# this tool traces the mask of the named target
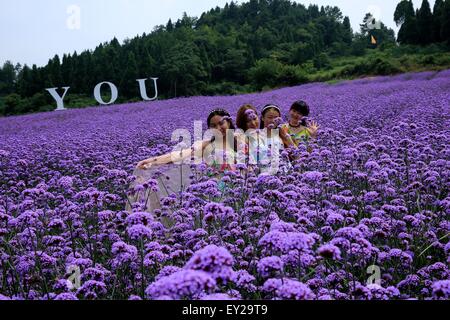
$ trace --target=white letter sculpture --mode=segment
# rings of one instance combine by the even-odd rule
[[[156,100],[158,95],[157,82],[158,78],[150,78],[153,80],[155,89],[155,95],[153,98],[149,98],[147,94],[146,87],[145,83],[147,79],[139,79],[135,80],[139,83],[140,92],[141,96],[144,101],[151,101]]]
[[[105,105],[109,105],[114,103],[117,100],[118,96],[118,90],[116,86],[113,83],[109,82],[104,82],[97,84],[95,88],[94,89],[94,96],[96,100],[99,104]],[[101,88],[103,84],[106,84],[110,86],[111,92],[111,98],[109,102],[108,103],[104,102],[101,96]]]
[[[63,95],[61,96],[60,97],[56,90],[59,88],[50,88],[46,89],[51,95],[55,100],[57,103],[57,109],[54,111],[65,110],[67,109],[64,107],[64,103],[63,101],[70,87],[63,87],[64,91],[65,90]]]

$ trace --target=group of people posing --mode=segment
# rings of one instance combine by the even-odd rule
[[[296,149],[303,143],[307,143],[310,139],[316,139],[319,126],[315,121],[307,121],[310,111],[308,104],[303,101],[297,101],[292,104],[289,114],[289,120],[285,123],[282,118],[281,108],[274,104],[269,104],[263,107],[260,117],[256,108],[251,105],[244,105],[238,110],[235,125],[229,113],[223,109],[216,109],[210,112],[207,118],[208,133],[213,137],[204,140],[195,142],[191,148],[172,152],[164,155],[143,160],[138,163],[137,168],[147,170],[171,163],[182,163],[186,160],[200,159],[201,163],[205,163],[220,172],[228,170],[236,170],[238,164],[245,164],[260,169],[263,173],[278,167],[280,152],[284,149]]]
[[[181,148],[170,153],[146,159],[139,162],[134,173],[136,177],[132,187],[142,190],[139,186],[150,180],[156,179],[158,187],[156,192],[149,189],[143,192],[139,192],[129,198],[129,204],[126,208],[131,210],[133,203],[143,201],[145,208],[149,212],[162,208],[161,200],[173,194],[181,194],[192,183],[191,178],[193,173],[191,164],[201,164],[206,165],[206,175],[210,178],[217,178],[219,191],[226,192],[228,185],[220,178],[226,172],[243,170],[252,171],[256,174],[276,174],[280,167],[282,150],[294,150],[303,145],[308,146],[310,139],[316,139],[319,127],[316,121],[307,121],[310,111],[309,106],[303,101],[296,101],[291,105],[288,122],[283,121],[281,109],[277,105],[269,104],[263,107],[260,115],[254,106],[244,105],[238,110],[235,123],[231,117],[230,113],[223,109],[216,109],[210,112],[207,118],[208,129],[203,136],[208,138],[196,142],[190,147]],[[295,157],[296,152],[288,152],[290,161]]]

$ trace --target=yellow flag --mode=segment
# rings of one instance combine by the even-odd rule
[[[378,44],[377,43],[377,41],[373,35],[371,35],[371,43],[374,45]]]

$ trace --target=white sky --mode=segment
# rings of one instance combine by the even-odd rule
[[[61,57],[65,53],[81,52],[86,49],[93,49],[102,42],[110,41],[114,36],[121,42],[125,39],[151,32],[154,26],[167,23],[170,17],[175,22],[185,11],[190,16],[200,17],[201,13],[217,6],[223,7],[229,0],[67,0],[1,0],[0,7],[0,65],[10,59],[13,63],[45,65],[56,53]],[[339,6],[345,16],[349,16],[354,30],[359,30],[359,26],[365,14],[370,11],[375,17],[379,17],[385,24],[397,31],[393,18],[395,7],[400,0],[296,0],[306,6],[310,4]],[[71,14],[67,9],[73,5],[77,6],[80,10],[80,23],[79,28],[69,26]],[[413,0],[416,8],[421,5],[422,0]],[[432,9],[435,0],[429,0]],[[238,4],[247,1],[237,0]]]

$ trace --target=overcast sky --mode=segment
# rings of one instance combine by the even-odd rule
[[[81,52],[86,49],[93,49],[102,42],[110,41],[114,36],[121,42],[125,39],[151,32],[154,26],[166,23],[169,18],[176,21],[185,11],[191,16],[199,16],[203,12],[217,6],[223,7],[229,0],[69,0],[0,0],[0,65],[10,59],[13,63],[45,65],[51,57],[57,54],[61,57],[65,53]],[[306,6],[312,3],[322,5],[331,5],[340,7],[344,15],[349,16],[354,30],[359,30],[359,24],[362,20],[366,12],[372,12],[375,17],[380,17],[382,21],[397,32],[393,19],[393,15],[396,5],[400,0],[297,0]],[[421,6],[422,0],[413,0],[415,7]],[[429,0],[432,8],[435,0]],[[247,1],[237,0],[238,4]]]

